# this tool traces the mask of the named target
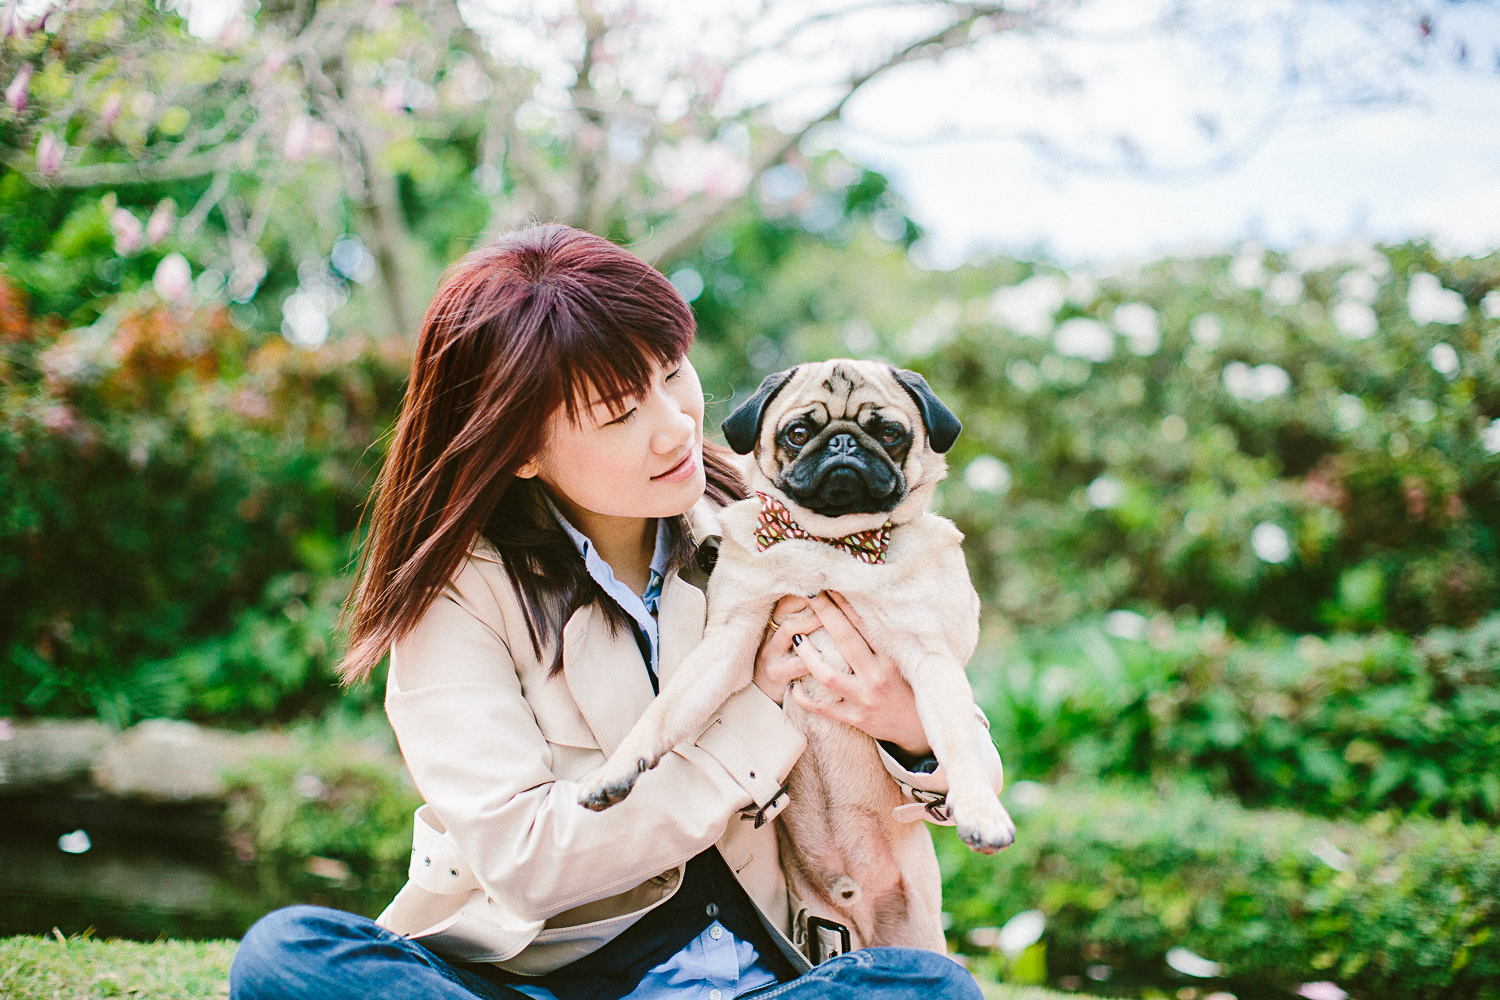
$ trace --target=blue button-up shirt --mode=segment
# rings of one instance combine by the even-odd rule
[[[727,1000],[776,981],[776,976],[761,959],[752,943],[740,940],[716,919],[696,938],[667,961],[649,971],[634,990],[622,1000]],[[616,579],[611,567],[601,558],[591,540],[570,523],[548,497],[548,504],[560,525],[577,547],[592,578],[637,624],[649,648],[648,666],[654,680],[659,674],[660,657],[657,614],[670,548],[670,529],[666,519],[657,519],[657,532],[648,585],[641,596]],[[554,994],[544,988],[522,984],[509,984],[515,989],[539,1000],[555,1000]]]

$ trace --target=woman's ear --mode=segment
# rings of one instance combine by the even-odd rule
[[[533,458],[522,465],[514,474],[518,478],[528,479],[535,478],[539,472],[539,459]]]

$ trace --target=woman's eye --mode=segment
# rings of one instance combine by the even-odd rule
[[[635,415],[637,411],[636,408],[632,408],[620,416],[610,421],[606,426],[610,425],[623,424],[628,423]]]
[[[683,368],[680,366],[666,376],[666,380],[671,380],[680,376]]]
[[[806,444],[809,439],[809,434],[806,428],[800,425],[795,425],[786,432],[786,438],[788,443],[799,447]]]

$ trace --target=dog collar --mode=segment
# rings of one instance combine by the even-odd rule
[[[888,521],[882,526],[835,538],[814,535],[796,524],[785,505],[773,497],[757,490],[761,503],[755,535],[759,553],[776,544],[789,539],[801,539],[817,541],[847,552],[862,562],[873,565],[884,563],[893,524]]]

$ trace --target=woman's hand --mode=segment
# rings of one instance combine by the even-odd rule
[[[910,686],[890,659],[873,651],[862,634],[863,621],[844,597],[836,592],[826,592],[814,598],[785,597],[777,605],[772,617],[782,626],[767,637],[757,658],[756,683],[779,704],[789,682],[809,673],[839,700],[830,702],[813,701],[801,689],[793,689],[793,697],[804,710],[856,727],[876,739],[891,742],[912,756],[926,756],[930,751]],[[793,636],[809,634],[821,627],[826,630],[853,673],[848,675],[831,667],[808,642],[792,643]]]
[[[780,599],[772,610],[770,618],[779,627],[773,630],[768,623],[756,657],[754,683],[778,705],[782,705],[787,690],[792,681],[808,673],[808,667],[794,650],[792,639],[793,635],[810,633],[823,627],[809,600],[800,596],[788,595]]]

